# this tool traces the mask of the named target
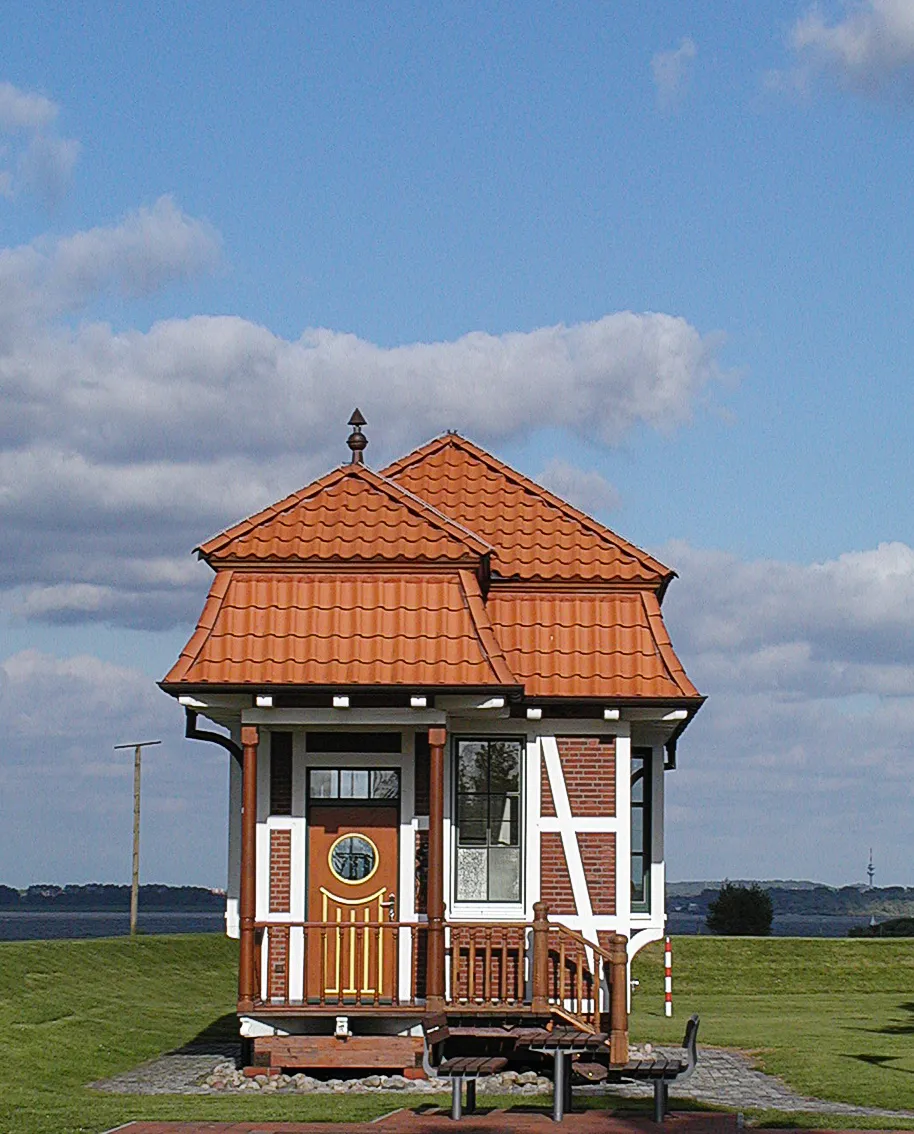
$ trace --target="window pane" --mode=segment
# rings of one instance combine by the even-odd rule
[[[489,850],[489,901],[520,901],[520,849],[499,848]]]
[[[488,798],[484,795],[458,796],[458,843],[463,846],[486,846],[487,809]]]
[[[644,800],[644,779],[643,774],[636,777],[638,778],[633,777],[631,785],[631,799],[633,804],[641,804]]]
[[[645,900],[644,877],[644,860],[639,856],[633,856],[631,863],[632,876],[631,879],[631,893],[632,901],[642,902]]]
[[[399,773],[395,770],[371,770],[371,797],[375,799],[390,799],[397,798],[399,794]]]
[[[488,786],[487,761],[487,746],[485,742],[460,742],[458,749],[458,792],[485,792]]]
[[[631,837],[632,853],[644,852],[644,817],[642,808],[632,808],[632,832]]]
[[[333,847],[330,862],[332,870],[337,877],[347,881],[358,881],[370,875],[375,865],[375,855],[371,844],[364,838],[358,835],[352,835],[339,840]]]
[[[486,849],[458,848],[457,855],[457,899],[467,901],[485,901],[487,897],[487,853]]]
[[[333,769],[312,769],[309,774],[309,790],[311,798],[338,798],[338,792],[337,771]]]
[[[369,790],[369,777],[367,769],[340,769],[340,798],[363,799],[368,798]]]
[[[520,754],[520,743],[513,741],[492,741],[489,746],[490,762],[490,773],[489,790],[496,792],[519,792]]]
[[[490,845],[497,846],[518,846],[518,805],[519,801],[516,796],[492,795],[489,799],[489,819]]]

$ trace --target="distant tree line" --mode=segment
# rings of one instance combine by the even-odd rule
[[[887,920],[874,925],[851,928],[847,934],[851,937],[873,937],[882,938],[905,937],[914,937],[914,917],[902,917]]]
[[[30,911],[82,910],[96,912],[112,910],[122,911],[130,909],[130,889],[129,885],[94,884],[60,886],[49,884],[37,884],[21,890],[0,884],[0,909]],[[139,902],[141,909],[173,911],[188,909],[201,910],[222,910],[226,899],[224,893],[200,887],[149,884],[140,886]]]
[[[835,888],[822,886],[804,889],[760,886],[771,899],[773,915],[795,914],[800,915],[851,915],[914,916],[914,887],[887,887],[870,889],[854,886]],[[673,911],[689,911],[707,915],[711,905],[719,896],[720,890],[707,888],[695,895],[679,896],[670,899],[669,908]]]

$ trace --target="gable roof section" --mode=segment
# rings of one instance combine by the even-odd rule
[[[492,550],[486,541],[414,495],[408,488],[381,476],[363,465],[348,464],[202,544],[197,550],[212,565],[241,562],[388,561],[440,562],[474,564]]]
[[[487,608],[494,632],[516,677],[523,683],[527,697],[697,699],[701,696],[689,680],[672,648],[655,595],[649,591],[621,592],[524,591],[492,588]]]
[[[525,580],[621,582],[656,589],[661,595],[674,572],[618,535],[461,436],[449,433],[432,441],[387,467],[383,473],[474,531],[497,548],[492,566],[501,577]]]
[[[218,570],[196,631],[161,685],[169,692],[196,686],[310,686],[514,687],[518,685],[493,634],[474,573],[469,570],[426,572],[324,572],[309,574],[244,570]]]

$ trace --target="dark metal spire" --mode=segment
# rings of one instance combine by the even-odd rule
[[[350,418],[348,423],[352,428],[346,443],[352,452],[351,463],[356,464],[363,464],[363,454],[368,442],[360,428],[367,423],[360,411],[357,407]]]

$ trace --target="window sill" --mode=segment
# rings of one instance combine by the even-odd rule
[[[524,905],[520,903],[488,902],[455,902],[448,908],[448,921],[526,921]]]

